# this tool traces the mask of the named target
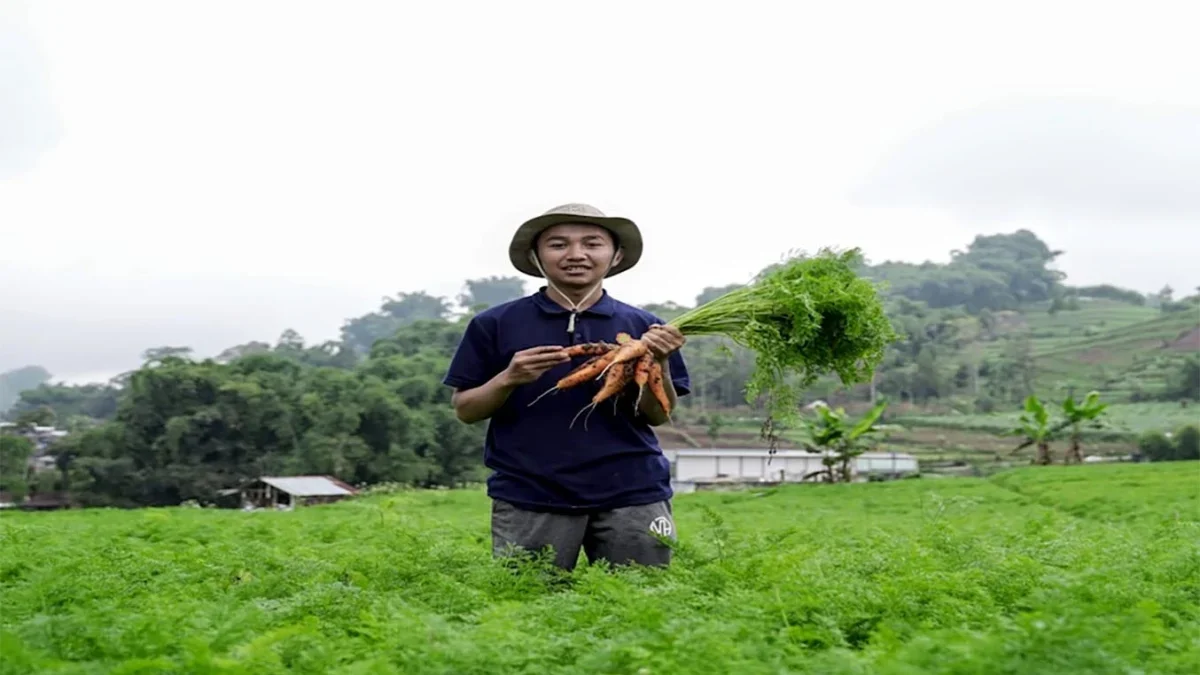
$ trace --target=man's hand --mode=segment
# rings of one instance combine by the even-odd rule
[[[555,366],[570,361],[563,347],[559,346],[543,346],[526,349],[515,353],[504,373],[504,383],[508,386],[516,386],[534,382],[544,373]]]
[[[686,341],[685,336],[675,327],[655,324],[650,326],[640,339],[645,343],[656,360],[665,362],[669,355],[682,348]]]

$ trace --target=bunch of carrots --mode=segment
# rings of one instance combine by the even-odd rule
[[[643,341],[633,339],[628,333],[618,333],[616,343],[597,342],[574,345],[566,349],[570,357],[587,356],[591,358],[558,381],[555,386],[533,401],[532,405],[545,395],[579,386],[586,382],[603,379],[603,383],[588,405],[580,413],[593,409],[602,402],[618,395],[631,383],[637,387],[637,396],[634,402],[634,410],[639,406],[643,393],[648,389],[669,416],[671,410],[670,401],[665,389],[663,369]]]
[[[776,423],[797,420],[799,397],[821,376],[835,373],[844,384],[868,381],[883,357],[887,345],[897,337],[873,283],[856,272],[864,263],[859,249],[839,252],[824,248],[815,255],[795,257],[772,267],[750,283],[678,316],[668,322],[686,336],[720,336],[754,352],[756,365],[746,386],[747,403],[766,395],[768,414],[763,430],[774,448]],[[593,358],[562,379],[548,393],[578,386],[590,380],[603,379],[603,384],[586,410],[618,394],[632,381],[638,388],[638,403],[647,387],[670,415],[662,371],[644,343],[623,333],[615,344],[595,343],[573,347],[574,355],[587,355]]]

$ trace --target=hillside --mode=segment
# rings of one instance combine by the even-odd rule
[[[1131,311],[1113,316],[1111,311],[1104,309],[1090,314],[1085,310],[1080,310],[1077,325],[1084,327],[1071,335],[1034,339],[1034,353],[1041,383],[1049,387],[1059,381],[1068,381],[1080,388],[1104,390],[1110,397],[1118,399],[1160,392],[1167,385],[1167,380],[1185,356],[1200,354],[1200,311],[1183,311],[1151,316],[1139,321],[1127,321],[1137,314]],[[1100,320],[1112,321],[1106,327]]]
[[[679,541],[671,569],[609,572],[584,566],[563,580],[530,563],[509,569],[491,560],[486,498],[480,490],[412,491],[287,512],[245,512],[182,508],[3,515],[0,524],[6,543],[0,561],[2,672],[415,673],[612,673],[1193,672],[1200,661],[1200,612],[1195,601],[1194,531],[1200,522],[1192,464],[1028,468],[985,480],[922,480],[684,495],[675,502]]]

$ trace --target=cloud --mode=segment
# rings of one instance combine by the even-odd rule
[[[916,134],[889,153],[851,196],[856,203],[869,206],[909,206],[945,208],[968,220],[1001,220],[1030,216],[1069,222],[1087,221],[1144,225],[1152,223],[1173,224],[1200,218],[1200,109],[1126,104],[1091,99],[1050,98],[1017,100],[974,108],[950,117]]]
[[[55,145],[61,136],[62,130],[50,93],[46,68],[23,19],[20,5],[14,5],[0,12],[0,180],[14,177],[32,168],[43,154]]]

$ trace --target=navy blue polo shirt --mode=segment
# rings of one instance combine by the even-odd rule
[[[592,409],[585,431],[583,413],[571,428],[572,418],[590,402],[602,383],[595,382],[547,395],[530,407],[531,402],[589,357],[579,357],[545,372],[538,381],[515,388],[503,406],[490,418],[484,448],[485,465],[494,471],[488,480],[488,495],[527,510],[559,512],[586,512],[653,503],[671,498],[670,467],[645,416],[635,413],[633,387],[622,393],[615,405],[611,398]],[[562,345],[600,341],[615,342],[618,331],[638,338],[652,324],[665,322],[653,314],[613,299],[606,291],[597,303],[576,316],[575,332],[567,333],[569,311],[550,299],[542,287],[537,293],[484,310],[469,322],[443,383],[463,390],[480,386],[505,369],[516,351],[538,346]],[[690,392],[690,381],[682,355],[678,351],[668,358],[671,379],[680,398]]]

